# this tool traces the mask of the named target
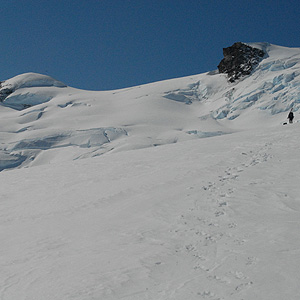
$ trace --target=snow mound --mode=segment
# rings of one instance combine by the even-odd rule
[[[34,73],[26,73],[17,76],[5,81],[0,83],[0,102],[2,102],[2,105],[18,110],[20,110],[49,101],[56,95],[55,88],[60,88],[67,87],[65,84],[51,77],[45,75]]]
[[[34,87],[52,87],[50,86],[59,87],[67,87],[64,83],[46,75],[35,73],[26,73],[14,77],[3,82],[2,81],[1,87],[5,88],[9,88],[15,91],[15,90],[23,88]]]

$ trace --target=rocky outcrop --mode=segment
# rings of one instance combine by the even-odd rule
[[[13,94],[14,90],[8,87],[4,87],[2,86],[2,82],[0,82],[0,102],[3,102],[7,96],[9,96],[12,92]]]
[[[233,82],[245,75],[250,75],[253,70],[263,58],[266,54],[264,51],[250,46],[240,42],[238,42],[227,48],[223,48],[223,53],[224,57],[218,66],[219,72],[222,73],[227,73],[229,82]]]

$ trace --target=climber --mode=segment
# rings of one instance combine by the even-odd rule
[[[289,113],[287,118],[289,119],[289,123],[293,123],[294,116],[293,111],[293,107]]]

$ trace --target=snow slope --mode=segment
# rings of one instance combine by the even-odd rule
[[[298,180],[300,169],[298,156],[300,123],[282,126],[289,109],[293,106],[297,122],[299,105],[299,72],[300,50],[259,43],[254,45],[268,52],[268,56],[263,60],[252,74],[235,83],[228,83],[225,75],[214,72],[165,81],[116,91],[94,92],[75,89],[44,75],[30,73],[21,75],[1,83],[0,95],[4,95],[0,109],[1,134],[0,155],[0,239],[0,300],[40,299],[50,300],[71,299],[85,300],[96,299],[162,299],[212,299],[216,300],[299,299],[300,260],[299,217],[300,209]]]
[[[295,138],[300,130],[299,124],[257,131],[251,131],[169,145],[126,152],[113,153],[93,158],[0,173],[1,181],[1,249],[0,294],[2,299],[203,299],[274,299],[300,299],[299,282],[299,251],[300,247],[299,230],[299,139]]]

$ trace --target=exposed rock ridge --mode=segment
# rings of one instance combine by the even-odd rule
[[[236,42],[231,46],[223,49],[223,53],[224,57],[218,66],[219,72],[222,73],[227,73],[229,82],[233,82],[245,75],[250,75],[253,70],[263,58],[266,54],[264,51],[250,46],[240,42]]]

